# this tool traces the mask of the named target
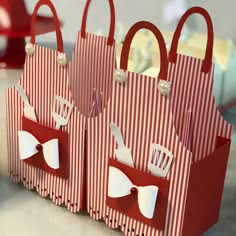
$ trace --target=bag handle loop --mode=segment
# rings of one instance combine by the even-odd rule
[[[53,15],[55,27],[56,29],[57,46],[57,50],[60,52],[63,52],[63,43],[62,36],[60,28],[60,22],[57,15],[56,10],[54,6],[50,0],[41,0],[39,1],[38,1],[34,9],[34,11],[32,15],[31,24],[31,41],[29,41],[33,44],[35,44],[35,25],[37,14],[38,11],[41,6],[45,5],[49,7]]]
[[[115,26],[115,11],[114,4],[113,0],[109,0],[110,12],[110,26],[108,38],[107,45],[113,45],[114,40]],[[81,34],[82,38],[86,38],[86,25],[88,12],[91,1],[92,0],[87,0],[84,11],[82,21],[81,30]]]
[[[196,13],[202,15],[204,18],[207,24],[208,34],[206,50],[205,55],[202,66],[202,72],[208,73],[211,67],[212,63],[213,52],[214,34],[213,26],[211,18],[208,12],[204,9],[200,7],[195,6],[186,11],[184,15],[181,18],[178,24],[175,32],[173,36],[172,42],[169,54],[169,61],[173,63],[176,63],[177,55],[177,49],[181,31],[186,21],[191,15]]]
[[[122,49],[121,53],[120,68],[121,69],[126,71],[128,66],[128,57],[132,41],[136,33],[141,29],[147,29],[151,31],[155,36],[159,45],[160,53],[160,71],[158,77],[161,80],[167,80],[168,67],[167,52],[164,39],[159,29],[153,24],[149,22],[145,21],[142,21],[135,23],[129,30],[125,38]]]

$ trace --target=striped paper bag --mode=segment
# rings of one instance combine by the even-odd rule
[[[179,22],[173,37],[169,54],[169,71],[168,80],[171,84],[171,108],[173,116],[173,120],[176,131],[181,141],[192,152],[193,162],[190,174],[189,186],[186,210],[186,219],[184,222],[183,235],[197,236],[201,234],[218,221],[219,213],[230,146],[230,141],[232,133],[232,126],[223,119],[217,108],[213,93],[213,82],[214,66],[212,60],[214,35],[212,21],[207,11],[199,7],[193,7],[186,11]],[[205,52],[205,57],[203,60],[190,56],[177,54],[178,43],[183,26],[188,17],[196,13],[202,15],[206,21],[208,32],[207,44]]]
[[[184,217],[190,169],[192,161],[190,152],[184,147],[178,138],[173,125],[167,78],[168,70],[167,53],[164,40],[159,30],[151,23],[142,21],[132,26],[125,39],[121,55],[120,69],[115,69],[114,77],[108,102],[102,113],[95,117],[91,117],[88,121],[87,166],[87,208],[90,216],[97,220],[103,219],[110,228],[120,228],[125,235],[170,235],[181,235]],[[158,77],[151,77],[127,71],[128,56],[132,40],[136,32],[143,28],[147,29],[153,32],[159,44],[161,59],[161,69]]]
[[[84,208],[85,204],[85,193],[84,189],[85,185],[85,167],[84,150],[85,136],[84,131],[85,123],[85,119],[78,110],[74,108],[68,85],[68,77],[67,58],[63,51],[63,42],[60,28],[60,24],[54,7],[50,0],[40,0],[35,7],[31,24],[31,41],[26,46],[26,59],[22,75],[18,84],[7,93],[7,114],[8,136],[8,150],[9,170],[11,178],[14,182],[22,182],[25,188],[30,189],[35,189],[41,197],[50,197],[54,203],[59,205],[64,203],[70,211],[76,212]],[[35,25],[36,15],[40,7],[45,5],[48,6],[53,14],[55,24],[57,40],[57,50],[52,50],[35,44]]]

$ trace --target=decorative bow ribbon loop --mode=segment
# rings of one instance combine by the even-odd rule
[[[112,198],[117,198],[126,196],[130,194],[136,194],[138,198],[138,203],[140,212],[147,218],[152,219],[154,215],[154,213],[156,202],[158,191],[158,187],[154,185],[146,186],[135,186],[130,180],[122,171],[115,167],[111,166],[109,167],[108,188],[108,196]]]
[[[35,154],[41,151],[43,152],[43,155],[46,162],[48,166],[54,169],[58,169],[59,167],[59,146],[58,139],[53,139],[48,141],[43,144],[40,143],[33,135],[28,132],[24,131],[18,131],[19,148],[20,158],[22,160],[27,159],[31,157]]]

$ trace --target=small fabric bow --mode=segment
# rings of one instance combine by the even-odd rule
[[[140,212],[147,218],[152,219],[154,215],[154,213],[156,202],[158,191],[158,187],[154,185],[144,186],[137,186],[133,184],[130,180],[122,171],[117,168],[113,166],[109,166],[108,188],[108,196],[112,198],[118,198],[126,196],[130,194],[136,194],[138,198],[138,203]]]
[[[59,150],[58,139],[53,139],[48,141],[43,144],[42,144],[30,133],[26,131],[18,131],[19,151],[21,160],[27,159],[31,157],[35,154],[41,151],[43,152],[43,155],[46,162],[48,166],[54,169],[58,169],[59,167]]]

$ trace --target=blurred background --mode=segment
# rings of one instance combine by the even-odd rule
[[[211,15],[214,26],[215,36],[226,39],[229,38],[235,39],[236,37],[235,22],[233,17],[235,16],[236,2],[235,0],[213,0],[145,0],[114,0],[116,11],[117,22],[121,22],[129,27],[138,20],[147,20],[153,22],[160,28],[167,30],[174,30],[176,26],[177,22],[174,18],[178,18],[188,8],[196,5],[204,7]],[[52,0],[56,7],[59,17],[65,24],[62,30],[64,39],[70,41],[74,42],[76,33],[80,28],[83,9],[85,4],[85,0],[72,0],[64,1]],[[90,9],[88,20],[88,30],[94,32],[102,28],[105,30],[108,28],[109,8],[107,0],[93,0]],[[195,31],[205,32],[206,28],[203,19],[199,16],[193,16],[190,22],[191,29]],[[25,0],[29,12],[32,12],[37,0]],[[41,13],[47,14],[48,10],[45,6],[45,9],[42,8]],[[167,16],[167,11],[171,16]]]

